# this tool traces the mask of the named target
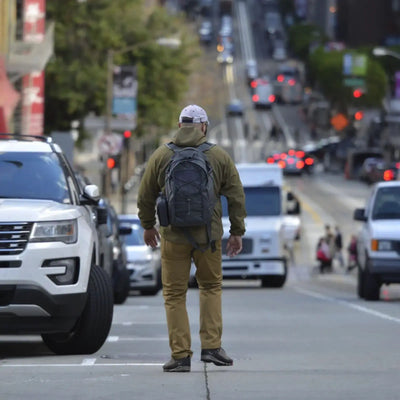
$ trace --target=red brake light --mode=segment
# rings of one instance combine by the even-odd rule
[[[309,157],[305,159],[305,164],[309,166],[311,166],[314,162],[314,160],[310,157]]]
[[[280,154],[280,158],[283,160],[287,158],[287,154],[283,152],[283,153]]]
[[[284,75],[281,74],[277,76],[277,81],[279,82],[283,82],[284,80]]]
[[[295,155],[295,151],[292,149],[291,148],[288,152],[289,157],[290,156],[294,156]]]
[[[280,159],[280,154],[275,154],[274,153],[273,158],[276,160]]]
[[[287,161],[287,163],[291,165],[292,164],[294,164],[295,160],[292,158],[288,158]]]
[[[383,174],[383,179],[386,181],[390,181],[394,179],[394,174],[392,170],[385,170]]]
[[[300,150],[296,152],[296,157],[299,158],[303,158],[305,156],[305,152]]]
[[[395,167],[397,168],[395,169],[400,169],[400,162],[396,162]]]
[[[273,157],[268,157],[267,162],[267,163],[272,164],[276,161],[275,160]]]
[[[123,134],[126,139],[127,137],[127,139],[131,137],[132,134],[130,130],[125,130]]]
[[[268,98],[268,99],[272,104],[274,102],[276,98],[275,95],[270,95]]]
[[[304,167],[304,163],[301,159],[300,161],[297,161],[296,166],[297,169],[303,169]]]
[[[286,164],[285,161],[281,160],[277,162],[279,163],[278,164],[280,168],[285,168]]]
[[[255,93],[252,97],[253,102],[255,102],[259,101],[259,96],[256,94]]]
[[[251,87],[254,88],[256,88],[258,84],[257,85],[257,81],[253,80],[251,83]]]
[[[290,79],[288,82],[289,85],[291,86],[295,85],[296,81],[294,79]]]

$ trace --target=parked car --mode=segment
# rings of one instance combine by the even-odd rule
[[[138,216],[133,214],[128,214],[124,215],[119,215],[119,222],[125,224],[129,224],[132,230],[130,234],[124,236],[127,253],[127,267],[130,273],[130,290],[139,290],[141,295],[156,295],[162,287],[161,276],[161,253],[159,247],[153,249],[144,243],[143,235],[144,231],[140,223]]]
[[[242,101],[239,99],[233,99],[227,104],[226,109],[226,114],[229,116],[243,116],[244,112],[244,107]]]
[[[127,267],[127,252],[125,242],[122,236],[131,234],[133,228],[128,224],[120,224],[117,213],[114,208],[108,200],[103,198],[99,203],[99,207],[104,207],[107,211],[107,223],[100,226],[98,230],[99,234],[100,252],[100,263],[111,275],[112,279],[115,304],[123,304],[129,295],[130,287],[130,272]]]
[[[400,283],[400,260],[398,248],[400,241],[400,232],[398,228],[400,221],[400,181],[394,181],[390,182],[379,182],[374,185],[370,194],[366,201],[366,207],[354,209],[354,220],[362,222],[357,239],[357,256],[358,278],[357,291],[359,297],[368,300],[379,300],[380,296],[380,287],[384,284],[389,284]]]
[[[126,251],[124,243],[122,239],[122,235],[129,234],[131,230],[129,226],[119,226],[119,222],[117,214],[114,208],[107,199],[101,198],[96,208],[96,213],[92,216],[95,221],[100,212],[105,223],[101,224],[96,224],[99,244],[98,249],[99,264],[105,270],[112,280],[114,297],[114,304],[123,304],[129,295],[129,272],[127,268]],[[89,179],[80,171],[75,171],[75,176],[82,191],[84,186],[91,183]]]
[[[0,334],[40,334],[46,345],[56,354],[90,354],[98,351],[105,341],[111,327],[113,312],[113,296],[111,280],[106,271],[99,265],[97,225],[106,222],[96,212],[100,194],[96,185],[86,185],[81,189],[70,164],[59,146],[44,136],[8,135],[0,139],[0,260],[1,266],[0,283],[1,289]]]

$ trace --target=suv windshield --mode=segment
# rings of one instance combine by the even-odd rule
[[[278,187],[273,186],[269,187],[244,187],[245,197],[245,201],[247,216],[278,216],[281,212],[281,205],[280,188]],[[223,216],[228,216],[226,197],[221,197],[223,213]]]
[[[62,203],[71,203],[70,199],[66,179],[56,154],[52,153],[24,152],[6,152],[0,154],[0,198],[42,199],[53,200]]]
[[[400,187],[396,187],[392,187],[382,188],[378,190],[374,204],[372,215],[372,219],[400,219]]]

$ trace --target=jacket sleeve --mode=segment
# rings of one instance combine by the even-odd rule
[[[220,194],[225,196],[227,199],[230,224],[230,234],[232,235],[243,236],[245,232],[245,225],[244,220],[246,216],[245,200],[245,196],[242,184],[237,170],[233,161],[227,153],[225,159]]]
[[[158,148],[152,155],[148,161],[146,166],[139,186],[137,202],[138,212],[138,216],[144,229],[150,229],[156,225],[156,201],[161,189],[158,179],[159,177],[159,173],[158,169],[160,156],[160,151]]]

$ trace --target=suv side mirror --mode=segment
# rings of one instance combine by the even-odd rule
[[[87,204],[91,205],[96,204],[99,202],[100,198],[100,193],[97,185],[95,185],[89,184],[91,185],[87,185],[84,187],[83,196],[82,194],[80,201],[81,199],[82,204]]]
[[[359,221],[367,221],[367,216],[365,214],[365,209],[363,208],[356,208],[353,215],[353,219]]]

